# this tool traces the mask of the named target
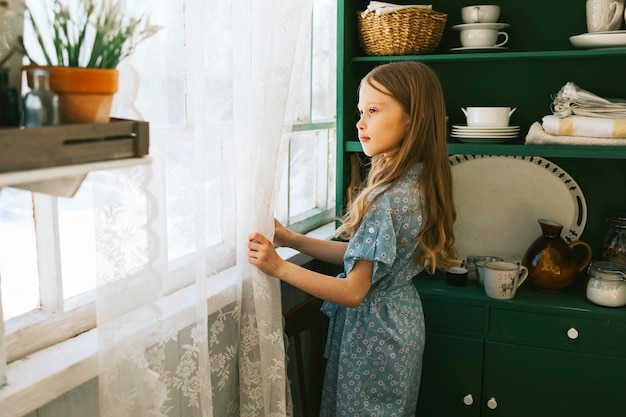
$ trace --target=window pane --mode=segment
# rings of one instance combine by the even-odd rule
[[[311,116],[313,121],[320,120],[330,120],[335,118],[336,92],[336,0],[314,0],[313,38],[312,71],[312,101]]]
[[[229,0],[213,0],[212,5],[212,18],[210,23],[204,26],[205,31],[204,37],[207,59],[210,59],[211,64],[205,68],[206,89],[203,99],[206,108],[203,117],[209,125],[220,125],[233,122],[233,88],[234,84],[233,75],[233,41],[232,12],[233,2]]]
[[[132,68],[125,66],[120,68],[120,88],[116,98],[119,110],[129,119],[129,108],[139,113],[138,118],[150,121],[151,128],[178,126],[185,126],[187,122],[185,86],[186,80],[186,61],[184,9],[184,2],[173,2],[169,0],[153,0],[146,2],[128,1],[124,7],[128,7],[130,15],[135,16],[149,15],[151,23],[161,25],[161,30],[157,35],[138,46],[127,60],[132,64]],[[129,76],[126,85],[123,76]],[[127,103],[123,102],[123,96],[127,96]]]
[[[289,192],[289,216],[293,217],[316,207],[317,161],[317,150],[316,131],[303,132],[292,135],[290,147],[290,169]]]
[[[205,229],[205,242],[208,246],[217,244],[223,242],[222,235],[225,232],[222,211],[224,204],[223,198],[225,194],[229,192],[232,194],[232,190],[227,190],[223,192],[222,169],[223,162],[221,156],[221,142],[218,140],[206,140],[205,145],[204,154],[205,158],[204,169],[204,183],[205,211],[204,219]]]
[[[328,157],[327,161],[328,167],[327,190],[327,208],[334,208],[336,203],[336,148],[336,129],[329,129],[328,132]]]
[[[88,176],[72,199],[58,198],[60,248],[62,272],[63,294],[66,299],[96,288],[96,258],[95,229],[92,192],[92,186]]]
[[[9,188],[2,188],[0,192],[0,280],[2,287],[2,306],[5,320],[35,309],[39,307],[39,296],[36,248],[31,193],[26,191]]]
[[[166,155],[166,176],[167,224],[169,261],[190,254],[195,250],[196,245],[194,232],[195,228],[195,192],[193,184],[194,149],[193,144],[184,144],[167,146]]]

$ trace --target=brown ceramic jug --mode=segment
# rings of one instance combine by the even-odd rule
[[[574,281],[579,273],[586,269],[591,261],[592,253],[591,247],[585,242],[581,240],[574,241],[568,244],[561,236],[563,225],[547,219],[538,219],[543,234],[537,238],[526,251],[522,261],[523,265],[528,268],[528,279],[536,290],[544,292],[559,292],[570,286]],[[573,249],[579,245],[585,248],[586,253],[582,262],[577,261]]]

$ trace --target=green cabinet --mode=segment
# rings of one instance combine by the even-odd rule
[[[483,363],[483,340],[469,337],[461,337],[453,335],[427,332],[427,343],[425,349],[417,416],[455,416],[476,417],[480,416],[481,378]]]
[[[614,417],[626,415],[626,400],[623,394],[626,371],[626,308],[614,309],[596,306],[586,300],[582,283],[560,294],[543,294],[522,286],[514,299],[503,301],[488,298],[474,280],[465,287],[450,287],[441,279],[417,278],[415,284],[422,298],[426,323],[426,344],[417,416],[494,417]]]
[[[364,10],[370,0],[338,0],[338,8],[337,207],[338,216],[344,213],[348,188],[359,171],[352,165],[362,150],[356,135],[358,85],[362,77],[375,66],[389,61],[412,60],[424,62],[438,74],[444,89],[449,125],[466,124],[462,106],[509,106],[517,108],[510,123],[521,127],[520,137],[515,141],[499,144],[461,143],[449,137],[448,154],[539,157],[553,162],[567,172],[580,186],[586,201],[586,224],[581,238],[591,245],[595,259],[599,259],[602,241],[607,229],[606,219],[613,211],[626,210],[626,146],[524,145],[524,139],[531,125],[551,113],[552,98],[568,81],[602,97],[626,98],[626,84],[623,80],[626,66],[626,49],[579,50],[573,47],[568,37],[586,32],[585,3],[562,0],[494,1],[503,7],[499,22],[510,24],[507,51],[488,53],[457,53],[449,50],[460,46],[459,33],[451,27],[461,23],[460,9],[469,3],[459,0],[443,0],[432,3],[434,10],[449,14],[441,43],[431,55],[366,57],[359,46],[356,21],[357,12]],[[625,384],[626,370],[626,308],[614,309],[595,306],[586,300],[583,282],[559,294],[540,294],[525,284],[512,301],[490,300],[476,283],[460,288],[447,286],[443,280],[418,278],[416,283],[424,305],[427,333],[418,416],[484,416],[581,417],[626,416]],[[394,3],[418,3],[400,0]]]
[[[625,407],[623,378],[626,371],[626,358],[597,355],[497,342],[486,340],[484,352],[485,360],[483,372],[483,415],[498,417],[556,417],[560,416],[575,417],[613,417],[626,415]],[[489,400],[495,408],[489,409]]]

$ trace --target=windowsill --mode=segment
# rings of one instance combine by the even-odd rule
[[[33,411],[69,391],[92,379],[98,375],[98,334],[96,328],[65,341],[8,364],[7,371],[8,384],[0,389],[0,408],[2,417],[20,417]],[[222,284],[219,288],[212,288],[208,290],[209,313],[216,310],[229,301],[228,297],[214,297],[218,294],[226,293],[230,283],[235,283],[235,268],[230,268],[210,278]],[[191,286],[163,299],[162,311],[167,311],[173,314],[180,314],[185,310],[191,310],[195,299],[195,289]],[[277,248],[281,257],[299,265],[309,262],[312,258],[292,249],[286,248]],[[309,236],[322,239],[330,239],[334,233],[334,223],[330,223],[307,234]],[[218,298],[220,303],[211,302]],[[184,307],[180,307],[182,299]]]

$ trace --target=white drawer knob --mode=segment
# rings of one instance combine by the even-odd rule
[[[473,404],[473,396],[470,394],[466,394],[468,395],[464,396],[463,401],[464,404],[469,406]]]
[[[579,334],[576,328],[571,328],[567,331],[567,335],[571,340],[577,339],[577,338]]]
[[[492,397],[487,401],[487,405],[489,409],[493,410],[497,408],[497,403],[496,399]]]

